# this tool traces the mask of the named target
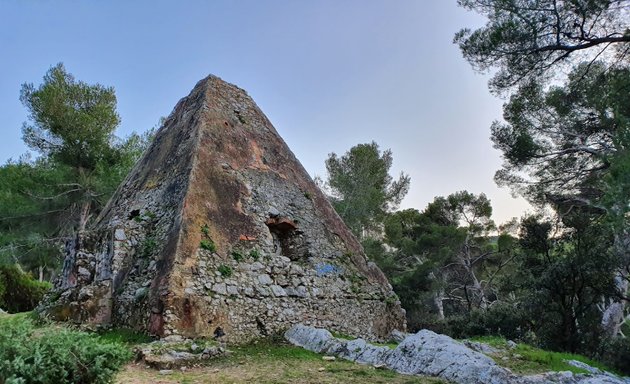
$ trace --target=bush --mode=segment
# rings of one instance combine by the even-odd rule
[[[34,279],[28,274],[24,273],[20,268],[14,265],[0,265],[0,308],[12,313],[30,311],[34,309],[42,299],[44,295],[52,286],[49,282],[40,282]]]
[[[626,338],[616,338],[604,342],[600,354],[598,357],[601,362],[607,365],[625,375],[630,375],[630,339]]]
[[[31,320],[20,316],[0,317],[0,383],[12,384],[67,383],[111,383],[114,375],[131,357],[131,352],[119,343],[109,343],[96,336],[63,328],[54,328],[36,329]]]
[[[497,302],[484,311],[482,310],[473,310],[469,314],[457,316],[451,316],[438,325],[439,331],[450,335],[455,338],[468,338],[478,336],[497,335],[514,340],[523,340],[528,328],[525,315],[522,311],[510,304]]]

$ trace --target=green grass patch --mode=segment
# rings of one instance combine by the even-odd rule
[[[99,333],[99,337],[104,341],[109,342],[122,343],[120,344],[132,345],[151,342],[154,339],[148,335],[144,333],[129,329],[119,328],[115,329],[110,329]]]
[[[201,249],[206,250],[210,252],[215,252],[216,250],[216,246],[214,242],[212,240],[208,239],[202,239],[200,242],[200,247]]]
[[[231,254],[233,259],[237,262],[241,262],[244,258],[243,254],[238,251],[233,251]]]
[[[570,371],[574,373],[588,373],[586,370],[572,366],[565,362],[565,360],[576,360],[597,368],[607,371],[611,371],[612,370],[602,364],[587,358],[581,355],[567,353],[547,351],[523,344],[518,344],[514,350],[514,353],[522,356],[522,360],[528,361],[531,366],[538,365],[546,370],[553,371]]]
[[[338,332],[334,331],[330,331],[333,336],[334,337],[339,339],[351,341],[356,339],[356,337],[354,337]],[[395,349],[398,345],[398,343],[386,343],[368,342],[371,344],[377,346],[385,346],[390,348],[391,349]]]
[[[260,251],[257,249],[253,249],[249,252],[249,256],[255,261],[257,261],[259,260],[261,255],[260,256]]]
[[[507,340],[499,336],[481,336],[467,339],[469,340],[486,344],[500,350],[493,356],[499,365],[506,367],[519,374],[529,374],[546,372],[551,371],[569,371],[575,373],[588,373],[586,370],[569,365],[565,360],[576,360],[605,371],[614,372],[615,371],[596,361],[587,358],[581,355],[568,353],[548,351],[531,346],[526,344],[518,343],[516,347],[510,349],[507,344]]]
[[[330,331],[333,337],[340,339],[347,340],[354,340],[355,338],[351,336],[338,332],[334,331]]]
[[[232,268],[229,266],[223,264],[218,267],[218,269],[217,269],[219,272],[223,277],[231,277],[233,273]]]
[[[502,348],[507,347],[507,341],[505,338],[498,336],[478,336],[476,337],[468,338],[468,340],[476,342],[480,342],[496,348]]]
[[[235,357],[244,357],[270,359],[277,359],[281,360],[286,359],[309,360],[321,360],[322,356],[316,353],[307,350],[303,348],[294,346],[287,344],[277,344],[264,341],[260,341],[260,342],[253,344],[230,348],[233,352]]]
[[[381,346],[387,347],[393,350],[394,348],[395,350],[398,346],[398,343],[392,343],[394,342],[387,343],[383,343],[371,342],[370,344],[377,346]]]

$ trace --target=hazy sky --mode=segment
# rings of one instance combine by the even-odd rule
[[[404,171],[412,177],[411,190],[401,206],[423,209],[434,197],[465,189],[475,193],[485,192],[492,201],[497,222],[521,215],[527,204],[494,185],[493,176],[502,161],[488,138],[491,121],[501,118],[502,101],[488,94],[486,76],[474,73],[451,40],[461,27],[476,27],[485,23],[482,18],[457,7],[454,0],[418,0],[242,1],[31,1],[3,0],[0,4],[0,97],[1,133],[0,162],[24,153],[20,129],[28,114],[18,99],[22,82],[40,83],[47,69],[61,61],[77,79],[115,87],[122,122],[117,135],[146,130],[170,113],[177,101],[188,94],[197,81],[212,73],[247,90],[311,174],[325,176],[324,160],[331,151],[341,154],[358,143],[376,141],[383,149],[392,148],[395,174]]]

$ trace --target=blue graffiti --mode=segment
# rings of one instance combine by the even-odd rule
[[[325,276],[335,274],[341,274],[342,272],[341,268],[337,266],[331,264],[325,263],[319,263],[315,265],[315,269],[318,276]]]

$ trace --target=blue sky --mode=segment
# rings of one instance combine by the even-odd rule
[[[121,136],[153,127],[200,79],[212,73],[247,90],[311,174],[325,176],[324,160],[330,152],[342,153],[358,143],[376,141],[383,149],[392,148],[395,174],[403,170],[412,177],[412,188],[401,206],[423,209],[434,197],[465,189],[475,193],[485,192],[493,203],[497,222],[521,215],[527,204],[511,198],[508,190],[497,188],[492,179],[502,160],[488,138],[491,121],[501,118],[502,101],[488,94],[487,76],[474,73],[451,40],[460,28],[482,26],[485,20],[456,6],[455,0],[377,0],[155,1],[29,1],[5,0],[0,3],[0,46],[4,59],[0,61],[0,110],[1,122],[0,161],[15,158],[26,151],[19,131],[28,114],[18,99],[22,82],[39,83],[49,67],[61,61],[77,79],[115,87],[122,123],[117,134]]]

